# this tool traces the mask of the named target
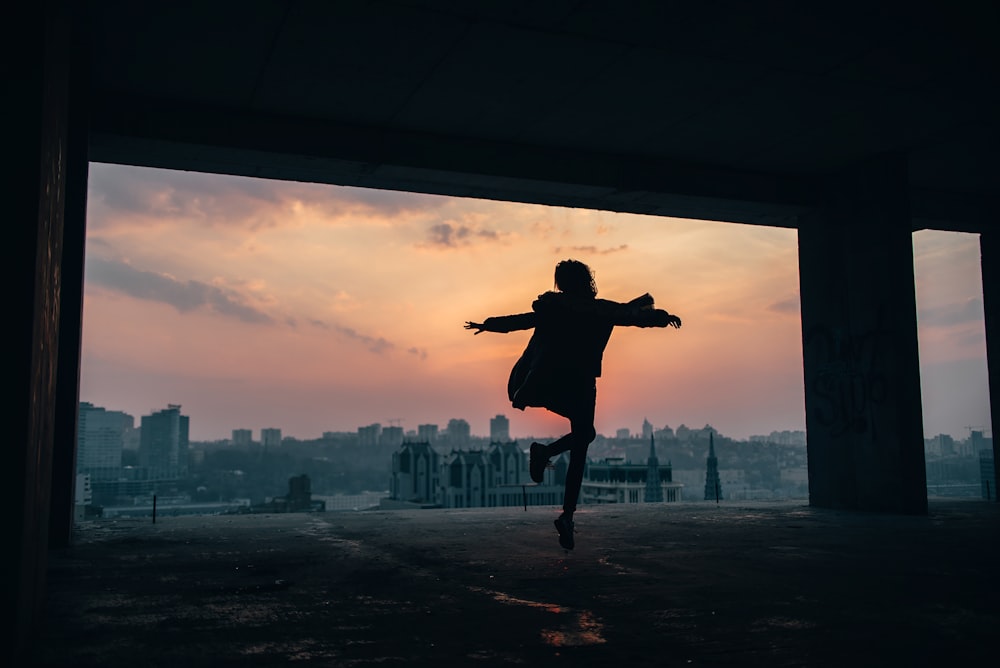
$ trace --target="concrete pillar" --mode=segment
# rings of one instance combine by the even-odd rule
[[[1000,440],[997,436],[995,429],[1000,422],[1000,399],[996,398],[1000,391],[1000,229],[994,228],[982,232],[980,236],[986,340],[991,413],[991,432],[993,436],[994,471],[994,484],[991,495],[994,500],[998,500],[997,495],[996,483],[1000,483]]]
[[[89,133],[88,100],[88,60],[80,7],[74,16],[73,45],[69,83],[64,224],[61,279],[59,339],[51,493],[50,497],[49,548],[61,548],[71,545],[74,520],[74,510],[82,321],[84,263],[89,165],[88,156]]]
[[[799,219],[799,255],[810,504],[821,507],[917,514],[926,513],[927,503],[919,371],[911,223],[909,217],[905,158],[901,156],[884,156],[828,179],[822,204]]]
[[[8,316],[5,322],[8,397],[2,402],[5,430],[4,460],[0,470],[0,507],[4,508],[5,533],[14,539],[5,568],[0,573],[0,599],[10,621],[3,624],[0,660],[4,665],[26,665],[43,600],[47,548],[60,316],[61,263],[66,172],[68,71],[70,59],[68,2],[53,0],[46,2],[17,4],[8,23],[16,28],[18,40],[6,40],[4,61],[12,66],[12,75],[5,80],[8,95],[5,157],[12,170],[4,182],[6,227],[4,270],[8,273]]]

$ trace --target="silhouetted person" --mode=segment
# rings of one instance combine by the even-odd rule
[[[596,395],[596,378],[601,375],[602,355],[615,325],[647,327],[681,327],[681,319],[655,307],[653,298],[647,293],[627,303],[622,303],[596,298],[597,290],[591,270],[586,264],[573,260],[558,262],[555,271],[556,292],[546,292],[535,300],[530,313],[487,318],[483,323],[468,321],[464,328],[501,333],[534,328],[534,332],[524,352],[513,368],[508,383],[508,395],[514,407],[521,410],[528,406],[541,407],[569,419],[571,432],[550,444],[531,443],[529,454],[529,471],[533,482],[541,483],[549,460],[566,451],[570,451],[570,461],[567,473],[562,514],[555,520],[560,545],[567,550],[574,547],[574,513],[580,492],[588,447],[596,435],[594,423]]]

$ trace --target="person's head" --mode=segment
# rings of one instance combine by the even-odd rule
[[[596,296],[597,290],[592,270],[585,264],[575,260],[565,260],[558,263],[555,269],[555,282],[557,289],[564,293],[575,296]]]

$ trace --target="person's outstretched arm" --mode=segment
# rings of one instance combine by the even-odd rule
[[[654,308],[654,298],[647,293],[621,305],[621,310],[616,317],[615,324],[619,325],[645,327],[669,327],[680,328],[682,323],[679,317],[669,313],[665,310]]]
[[[484,331],[503,333],[519,330],[530,329],[535,326],[536,314],[532,312],[505,316],[490,317],[481,323],[471,321],[467,321],[464,327],[467,329],[475,329],[474,334],[478,334]]]

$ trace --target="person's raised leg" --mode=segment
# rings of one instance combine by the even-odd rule
[[[579,439],[579,435],[573,432],[573,419],[570,417],[571,427],[571,432],[561,437],[548,445],[534,442],[529,447],[529,473],[532,480],[540,485],[543,481],[545,468],[553,457],[570,450]],[[560,411],[553,411],[561,415],[566,415]],[[578,410],[574,412],[586,412]]]
[[[571,469],[573,458],[573,450],[583,444],[585,449],[597,434],[594,429],[592,413],[589,419],[583,411],[583,418],[571,419],[571,432],[548,444],[533,442],[529,449],[529,470],[532,480],[537,483],[542,483],[545,468],[551,459],[569,450],[571,454]],[[580,474],[582,481],[582,468]],[[585,460],[586,453],[582,456]]]
[[[531,480],[537,484],[541,484],[544,479],[544,472],[551,457],[548,453],[548,446],[533,441],[529,449],[529,473]]]
[[[567,472],[564,494],[563,512],[554,522],[559,535],[559,543],[565,549],[573,549],[575,545],[574,531],[575,527],[573,516],[578,502],[589,445],[596,436],[594,421],[593,402],[589,402],[580,412],[571,419],[570,448],[570,460]]]

